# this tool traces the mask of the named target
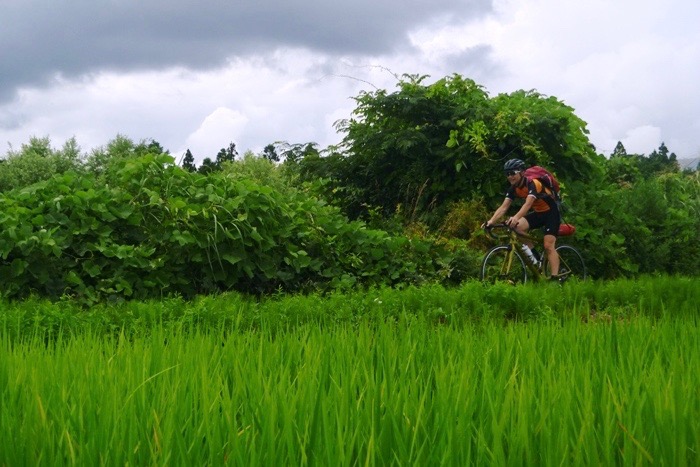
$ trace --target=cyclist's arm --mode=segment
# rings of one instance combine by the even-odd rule
[[[507,197],[506,197],[503,202],[501,206],[496,210],[491,218],[486,222],[486,226],[492,224],[503,216],[507,212],[510,207],[512,203],[512,199]]]
[[[509,219],[507,223],[512,226],[516,226],[520,219],[526,215],[529,211],[533,204],[536,199],[536,196],[529,194],[526,199],[523,205],[516,214]]]

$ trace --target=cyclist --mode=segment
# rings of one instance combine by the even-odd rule
[[[542,228],[544,232],[543,246],[548,258],[552,280],[560,280],[558,275],[560,262],[556,249],[556,243],[560,222],[560,215],[559,210],[551,191],[547,188],[537,179],[528,180],[522,173],[526,168],[526,163],[519,159],[510,159],[504,165],[504,171],[510,185],[506,193],[506,197],[502,204],[488,221],[484,223],[484,228],[489,226],[506,214],[515,198],[526,199],[523,205],[516,214],[508,218],[505,223],[521,234],[525,234],[532,228]],[[533,242],[525,242],[530,249],[534,248]]]

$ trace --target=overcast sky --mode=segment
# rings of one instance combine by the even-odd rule
[[[681,158],[700,156],[700,0],[391,0],[0,0],[0,155],[29,141],[30,136],[49,137],[56,148],[74,136],[85,153],[122,134],[136,141],[153,138],[179,159],[189,147],[199,162],[234,141],[240,153],[249,149],[259,153],[266,144],[281,141],[297,143],[316,142],[322,149],[343,139],[332,124],[351,115],[357,93],[381,88],[395,91],[397,74],[430,75],[425,84],[456,73],[480,83],[490,95],[531,88],[569,104],[588,125],[591,140],[600,153],[609,154],[620,140],[629,152],[649,154],[663,142]]]

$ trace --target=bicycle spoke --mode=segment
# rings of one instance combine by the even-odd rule
[[[516,252],[512,252],[508,246],[499,246],[491,249],[486,255],[483,261],[481,271],[481,276],[482,280],[492,283],[502,281],[512,283],[524,283],[527,279],[527,273],[525,264],[523,260]]]
[[[580,280],[586,280],[587,273],[583,259],[579,252],[573,247],[569,245],[559,245],[556,249],[560,259],[559,275],[566,280],[574,277]],[[547,275],[549,275],[549,267],[547,264]]]

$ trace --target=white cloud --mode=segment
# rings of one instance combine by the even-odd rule
[[[260,56],[247,60],[233,60],[220,69],[199,72],[177,68],[158,72],[102,73],[86,77],[79,81],[57,79],[49,88],[31,88],[23,90],[18,101],[0,109],[0,114],[22,123],[0,131],[0,138],[17,146],[28,140],[29,136],[50,136],[56,146],[74,135],[85,150],[104,145],[118,134],[123,134],[137,141],[153,138],[179,158],[189,148],[200,163],[205,157],[215,157],[219,149],[234,141],[240,153],[250,149],[259,152],[267,144],[282,140],[294,143],[316,142],[322,147],[337,143],[340,138],[333,128],[333,122],[340,118],[347,118],[354,107],[350,99],[364,83],[333,73],[333,66],[348,69],[341,60],[329,66],[328,58],[300,50],[281,49],[265,57]]]
[[[33,136],[50,136],[56,146],[74,135],[85,150],[104,144],[120,133],[136,140],[154,138],[179,158],[188,147],[198,160],[215,156],[219,149],[234,141],[239,151],[261,151],[264,146],[279,140],[294,143],[316,142],[322,148],[341,141],[332,124],[350,115],[355,106],[353,99],[361,90],[396,89],[395,73],[426,74],[435,80],[457,72],[482,84],[491,95],[529,88],[556,97],[575,108],[577,114],[587,122],[592,142],[606,155],[621,140],[629,152],[650,153],[663,142],[680,157],[700,155],[700,94],[696,90],[700,67],[700,3],[693,0],[670,0],[663,4],[650,0],[589,1],[559,0],[495,0],[493,14],[465,16],[461,22],[455,16],[437,15],[424,24],[412,22],[399,49],[375,55],[323,52],[278,44],[255,55],[233,57],[216,68],[187,68],[183,66],[136,71],[103,70],[81,75],[55,75],[48,86],[24,85],[13,101],[0,105],[0,141],[19,146]]]
[[[213,160],[219,149],[225,146],[220,142],[230,139],[230,142],[235,142],[247,124],[249,119],[239,111],[235,111],[225,107],[219,107],[206,117],[198,129],[186,138],[186,146],[200,148],[204,154],[208,154]]]
[[[628,154],[648,154],[659,147],[661,142],[661,130],[655,126],[645,125],[644,126],[633,128],[627,131],[621,141],[625,147],[625,149]]]
[[[508,92],[517,88],[534,89],[548,95],[553,95],[575,108],[577,115],[588,122],[591,140],[602,153],[609,153],[621,141],[633,134],[630,144],[638,138],[640,128],[658,128],[657,138],[639,139],[653,142],[652,146],[635,150],[648,155],[664,141],[672,151],[688,155],[700,153],[700,140],[692,130],[698,121],[696,109],[700,106],[700,95],[694,91],[700,71],[700,33],[696,26],[700,18],[700,4],[687,0],[672,0],[662,4],[652,0],[622,0],[615,2],[599,0],[584,2],[568,0],[537,0],[529,1],[503,0],[496,3],[496,19],[487,30],[493,56],[509,72],[493,79],[489,88]]]

